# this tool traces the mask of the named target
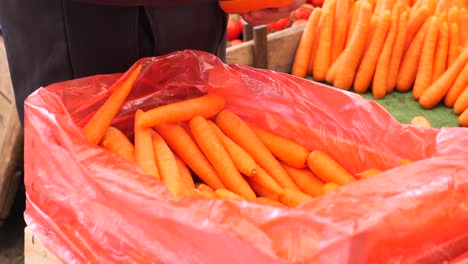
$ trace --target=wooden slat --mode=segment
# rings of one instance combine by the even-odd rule
[[[0,38],[0,151],[1,155],[0,162],[0,227],[9,214],[20,179],[21,174],[16,171],[16,167],[22,160],[22,131],[18,116],[16,109],[13,91],[11,83],[3,40]]]
[[[267,36],[268,32],[266,26],[261,26],[259,27],[255,27],[253,33],[254,49],[254,67],[258,68],[267,69],[268,67],[268,45]]]
[[[24,242],[25,240],[24,247],[24,264],[58,264],[62,262],[48,250],[34,235],[28,227],[26,227],[24,233],[25,233]]]
[[[276,71],[290,73],[294,59],[295,53],[305,27],[305,25],[296,27],[287,29],[274,33],[268,34],[267,39],[268,43],[267,48],[267,58],[268,64],[267,69]],[[227,49],[227,63],[232,64],[237,64],[250,66],[254,67],[254,41],[251,40]]]

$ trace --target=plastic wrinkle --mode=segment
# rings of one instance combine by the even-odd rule
[[[26,221],[38,239],[64,263],[432,263],[426,260],[454,260],[468,250],[468,133],[466,128],[423,129],[398,123],[384,108],[355,94],[285,74],[238,65],[226,65],[213,55],[199,51],[187,50],[163,56],[143,59],[135,63],[143,65],[143,70],[125,104],[113,123],[132,139],[133,112],[202,95],[208,91],[226,97],[226,107],[246,120],[266,129],[295,140],[311,150],[318,149],[328,153],[353,174],[375,168],[386,172],[346,186],[328,195],[315,198],[295,209],[281,208],[248,202],[213,200],[197,197],[185,197],[174,201],[160,181],[149,176],[136,166],[86,141],[80,130],[110,94],[110,86],[121,78],[122,74],[100,75],[58,83],[39,89],[26,100],[25,107],[25,183],[27,193]],[[409,159],[415,162],[400,167],[401,159]]]

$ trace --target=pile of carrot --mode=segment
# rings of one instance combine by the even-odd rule
[[[468,0],[326,0],[322,8],[315,8],[307,23],[296,53],[292,74],[301,77],[312,76],[316,81],[327,82],[338,88],[363,93],[370,89],[375,98],[379,99],[396,90],[402,92],[412,92],[413,96],[424,108],[429,109],[442,102],[448,107],[453,109],[459,116],[459,122],[463,127],[468,125]]]
[[[314,197],[327,194],[341,187],[380,172],[375,170],[356,175],[352,175],[332,157],[319,149],[312,150],[291,139],[259,127],[243,119],[233,112],[226,109],[224,97],[209,93],[198,97],[159,106],[148,111],[136,110],[133,126],[134,134],[133,141],[120,130],[111,125],[125,101],[141,71],[141,65],[133,68],[118,82],[111,88],[112,94],[81,130],[83,134],[91,144],[98,145],[128,162],[134,164],[145,173],[160,180],[174,198],[194,196],[216,199],[232,199],[284,207],[295,207]]]

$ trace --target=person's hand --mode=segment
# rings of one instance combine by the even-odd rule
[[[303,5],[307,1],[303,0],[295,0],[289,5],[284,7],[276,8],[265,9],[244,14],[242,14],[242,18],[248,23],[254,26],[268,24],[289,16],[291,15],[291,12],[297,9]]]

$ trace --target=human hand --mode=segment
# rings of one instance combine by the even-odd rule
[[[251,12],[244,14],[242,14],[242,18],[248,23],[254,26],[268,24],[289,16],[290,16],[292,12],[302,6],[307,0],[294,0],[290,5],[278,8],[272,8]]]

